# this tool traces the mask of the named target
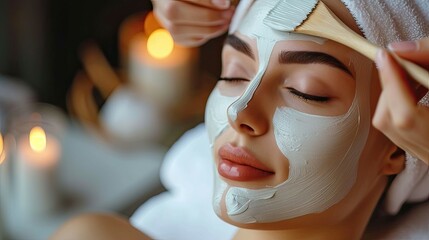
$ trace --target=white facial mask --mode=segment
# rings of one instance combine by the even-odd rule
[[[333,117],[326,117],[306,114],[287,107],[281,107],[276,110],[273,121],[274,131],[277,144],[282,153],[288,158],[290,164],[288,180],[274,187],[255,190],[231,187],[226,195],[227,212],[230,218],[240,223],[269,222],[284,220],[304,215],[323,211],[339,201],[347,194],[355,181],[357,171],[359,156],[361,148],[356,148],[353,144],[358,136],[359,118],[359,110],[356,100],[347,113],[341,116]]]
[[[256,75],[246,90],[238,100],[232,104],[228,110],[228,114],[231,119],[235,121],[239,112],[246,108],[248,103],[259,85],[268,65],[270,57],[276,42],[284,40],[299,40],[316,42],[317,43],[322,44],[327,40],[320,38],[301,34],[281,32],[267,27],[263,22],[263,20],[270,10],[276,5],[276,1],[260,0],[254,3],[249,12],[244,18],[242,23],[239,28],[239,32],[252,38],[256,38],[258,50],[259,67]]]
[[[230,186],[226,183],[216,174],[216,182],[214,207],[219,213],[221,204],[225,204],[228,217],[232,220],[240,223],[273,222],[290,219],[308,214],[322,212],[340,201],[349,192],[355,181],[360,154],[365,144],[369,129],[370,118],[369,111],[369,96],[366,91],[369,87],[371,63],[361,65],[366,70],[357,72],[366,74],[356,76],[356,95],[350,108],[345,115],[333,117],[320,116],[303,113],[287,107],[279,106],[275,113],[273,121],[274,133],[277,145],[279,149],[289,161],[290,165],[288,180],[276,186],[259,189],[249,189]],[[232,121],[236,121],[238,113],[246,108],[248,103],[257,89],[267,68],[270,55],[276,42],[284,40],[303,40],[325,42],[322,40],[302,35],[276,32],[262,25],[263,19],[276,1],[264,0],[259,0],[254,3],[239,30],[243,34],[257,39],[260,66],[256,75],[240,98],[229,106],[228,115]],[[207,104],[206,115],[206,123],[208,127],[211,144],[229,126],[226,112],[227,100],[215,89]],[[218,120],[209,118],[215,115],[221,115],[222,111],[225,118],[222,125]],[[359,61],[366,62],[361,56],[356,55]],[[233,102],[234,98],[229,98],[228,102]]]
[[[217,88],[215,88],[210,95],[206,106],[205,119],[206,127],[208,132],[209,140],[211,147],[212,147],[215,140],[229,125],[228,118],[226,110],[232,103],[238,99],[238,97],[229,97],[221,95],[221,94]]]

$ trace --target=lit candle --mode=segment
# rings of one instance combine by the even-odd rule
[[[1,208],[0,213],[3,213],[6,206],[7,198],[9,194],[8,195],[9,188],[8,183],[9,185],[9,181],[8,176],[9,178],[8,164],[6,160],[6,156],[4,140],[2,135],[0,132],[0,205],[1,203],[0,208]]]
[[[8,194],[10,189],[9,186],[10,182],[9,177],[10,177],[9,170],[10,165],[8,157],[8,154],[5,146],[6,146],[5,140],[2,134],[0,132],[0,195],[2,203],[2,204],[6,202],[7,194]]]
[[[168,31],[161,28],[151,29],[149,32],[150,27],[146,27],[146,32],[137,34],[132,39],[130,44],[129,65],[130,80],[131,84],[141,91],[147,98],[164,109],[172,108],[182,103],[190,95],[196,71],[198,52],[196,48],[187,48],[176,45]],[[144,23],[150,22],[154,22],[152,14],[149,14]]]
[[[5,234],[7,227],[7,221],[10,211],[11,213],[10,204],[10,195],[11,197],[10,190],[10,183],[9,176],[10,178],[9,169],[9,161],[7,154],[6,141],[0,132],[0,240],[6,239]]]
[[[49,134],[40,126],[35,125],[31,130],[28,135],[26,134],[20,138],[17,143],[16,154],[16,203],[22,217],[28,218],[40,216],[44,214],[49,214],[56,206],[57,200],[55,196],[55,192],[53,175],[59,160],[61,149],[59,142],[55,137]]]

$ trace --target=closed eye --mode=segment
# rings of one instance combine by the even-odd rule
[[[288,87],[289,92],[296,96],[297,97],[302,99],[306,101],[324,102],[328,102],[330,99],[329,97],[321,96],[310,95],[305,93],[303,93],[293,88]]]
[[[247,82],[251,80],[243,78],[238,78],[232,77],[234,78],[223,77],[221,77],[217,80],[220,81],[235,82],[247,81]]]

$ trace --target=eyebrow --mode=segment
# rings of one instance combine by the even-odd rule
[[[329,65],[329,66],[337,68],[345,72],[351,76],[353,75],[349,68],[336,58],[328,54],[322,52],[304,51],[282,51],[279,55],[279,63],[283,64],[287,63],[308,64],[316,63]],[[255,56],[249,44],[244,41],[235,35],[231,34],[227,36],[225,41],[225,45],[229,45],[238,51],[243,53],[251,58],[255,61]]]
[[[308,64],[316,63],[321,64],[325,64],[339,69],[343,71],[352,76],[354,76],[349,69],[340,61],[336,58],[328,54],[320,52],[304,51],[282,51],[279,55],[279,63],[283,64],[287,63]]]
[[[250,47],[250,45],[236,36],[232,34],[233,35],[228,35],[225,41],[225,45],[229,45],[238,51],[243,53],[248,56],[254,60],[255,60],[255,57],[253,52]]]

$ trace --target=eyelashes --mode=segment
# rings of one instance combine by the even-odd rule
[[[223,77],[219,77],[218,80],[219,81],[235,82],[239,82],[244,81],[250,82],[250,80],[248,79],[243,78],[239,78],[233,77],[234,78]]]
[[[310,101],[322,103],[328,102],[330,99],[329,97],[323,96],[319,96],[307,94],[299,91],[293,88],[289,87],[285,88],[292,94],[296,97],[297,97],[305,101]],[[233,77],[234,78],[223,77],[219,77],[218,81],[226,81],[232,83],[238,83],[244,81],[248,82],[251,80],[243,78],[239,78]]]
[[[289,92],[296,96],[297,97],[302,99],[306,101],[324,102],[328,102],[330,99],[329,97],[321,96],[310,95],[305,93],[303,93],[293,88],[288,87]]]

